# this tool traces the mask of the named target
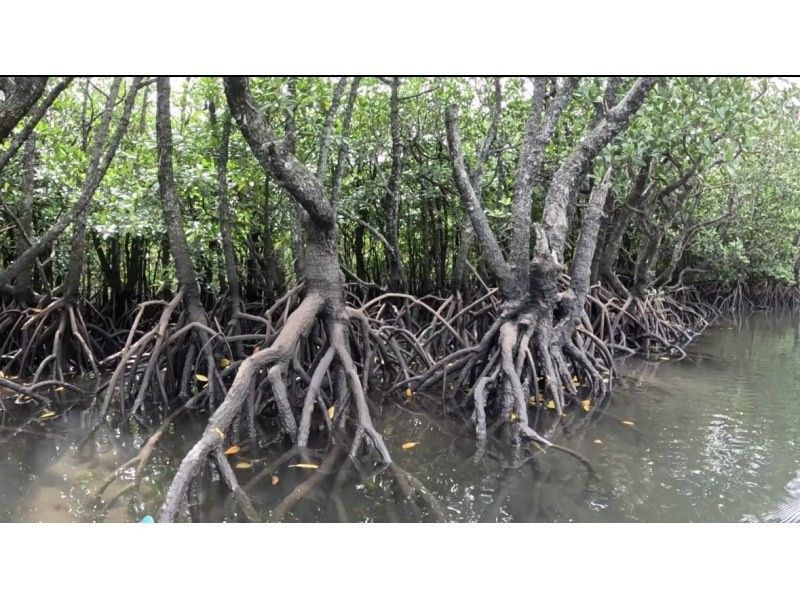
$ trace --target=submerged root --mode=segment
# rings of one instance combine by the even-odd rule
[[[491,437],[490,432],[500,431],[512,445],[525,446],[531,441],[543,446],[552,446],[552,441],[536,430],[536,424],[547,411],[553,411],[560,419],[569,403],[587,410],[607,394],[613,370],[612,355],[598,336],[588,333],[570,315],[555,322],[546,310],[531,306],[507,307],[475,345],[459,350],[433,364],[421,374],[402,381],[417,392],[436,383],[446,386],[448,380],[453,381],[450,389],[458,392],[466,384],[466,404],[470,405],[478,448],[476,459],[482,458]]]
[[[346,313],[331,314],[326,311],[326,301],[317,293],[309,293],[288,317],[270,346],[257,351],[241,363],[225,398],[212,415],[203,434],[181,463],[172,481],[161,511],[161,521],[173,521],[186,507],[189,488],[207,462],[209,457],[221,448],[257,383],[257,379],[265,370],[278,410],[281,429],[294,442],[303,447],[308,443],[313,405],[319,404],[330,432],[335,426],[344,427],[350,407],[354,406],[354,431],[349,456],[354,461],[359,458],[363,446],[374,449],[384,467],[391,463],[391,457],[381,436],[374,427],[359,374],[351,353],[350,337]],[[308,350],[311,343],[319,357],[312,364],[299,425],[296,420],[286,379],[289,371],[298,364],[298,354]],[[327,403],[323,400],[323,380],[330,380],[326,389]],[[312,344],[309,338],[316,329],[317,333]],[[360,353],[369,354],[369,350],[362,347]],[[323,338],[319,324],[325,333]]]

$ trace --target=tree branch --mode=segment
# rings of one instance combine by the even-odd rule
[[[564,161],[555,174],[546,198],[542,222],[549,238],[550,246],[558,260],[563,262],[563,256],[567,231],[567,205],[574,189],[578,183],[584,166],[591,160],[617,135],[626,128],[632,117],[642,104],[648,92],[658,82],[658,77],[640,77],[619,103],[609,110],[599,124],[584,137],[578,146]]]
[[[0,173],[10,160],[25,142],[41,119],[60,93],[68,86],[74,77],[64,77],[50,92],[44,100],[32,110],[30,118],[23,129],[14,137],[8,148],[5,152],[0,153]]]
[[[482,206],[469,177],[462,148],[458,120],[458,107],[454,105],[449,105],[445,113],[446,129],[452,166],[455,180],[461,199],[469,215],[475,232],[483,249],[486,260],[501,285],[506,291],[510,290],[511,280],[511,274],[496,238],[489,225]]]
[[[326,198],[321,182],[282,144],[278,141],[263,112],[255,107],[246,77],[223,77],[224,87],[231,112],[251,149],[261,164],[287,191],[293,199],[303,207],[312,219],[322,226],[329,228],[335,226],[335,212]]]

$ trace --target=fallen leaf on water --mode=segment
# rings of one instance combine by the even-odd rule
[[[585,400],[581,401],[581,405],[584,411],[589,411],[591,406],[591,402],[590,398]]]
[[[594,444],[602,444],[602,440],[598,439],[593,440]]]
[[[661,358],[660,356],[660,360],[665,361],[670,360],[670,358],[666,356],[662,356]]]
[[[253,467],[253,463],[249,461],[240,461],[235,464],[235,468],[238,469],[249,469]]]
[[[401,445],[402,450],[409,450],[413,448],[419,444],[419,442],[406,442]]]
[[[555,400],[550,400],[546,405],[548,409],[554,410],[556,409],[556,405],[554,401]]]
[[[46,419],[52,417],[56,415],[56,412],[48,410],[46,410],[40,415],[40,419]]]
[[[335,406],[332,405],[332,406],[328,408],[327,412],[329,419],[333,419],[335,412]]]
[[[30,311],[35,314],[41,313],[43,310],[40,308],[31,308]]]
[[[274,486],[278,484],[279,482],[280,481],[278,476],[276,475],[272,475],[271,480],[271,484]]]
[[[1,369],[0,372],[0,379],[5,379],[5,374]]]
[[[23,395],[19,395],[15,400],[15,404],[20,405],[22,405],[28,403],[32,401],[32,398]]]
[[[59,386],[54,389],[55,392],[60,392],[65,390],[65,387],[63,386]]]
[[[297,464],[289,465],[290,468],[311,469],[318,469],[319,467],[318,465],[309,463],[299,463],[301,464]]]
[[[630,426],[634,426],[635,425],[633,421],[628,420],[624,420],[623,419],[622,424]]]
[[[228,359],[223,357],[219,361],[219,367],[224,368],[228,367],[231,363],[232,362]]]
[[[208,382],[208,377],[202,374],[196,374],[196,379],[201,382]]]
[[[411,399],[413,396],[413,392],[411,388],[409,386],[405,391],[405,395],[407,399]]]
[[[226,455],[234,455],[240,452],[241,448],[237,445],[233,445],[229,447],[224,451],[225,456]]]

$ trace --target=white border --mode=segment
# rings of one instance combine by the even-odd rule
[[[498,596],[509,590],[516,595],[645,597],[656,596],[763,596],[796,595],[797,542],[800,526],[760,524],[567,524],[441,525],[405,524],[341,525],[333,524],[167,525],[107,524],[103,525],[11,524],[1,527],[0,560],[4,596],[14,589],[28,595],[67,595],[236,597],[245,587],[258,596],[331,594],[335,595],[421,598],[431,596]]]
[[[0,11],[0,70],[10,74],[40,73],[53,74],[352,74],[356,73],[441,74],[522,74],[526,73],[591,74],[791,74],[798,71],[797,29],[798,4],[784,0],[762,0],[758,2],[698,0],[335,0],[230,0],[211,2],[207,0],[40,0],[36,2],[6,2]]]

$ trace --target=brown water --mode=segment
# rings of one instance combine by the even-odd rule
[[[448,521],[627,521],[672,522],[738,521],[759,517],[800,494],[800,319],[792,316],[759,313],[712,328],[690,348],[688,359],[677,361],[630,359],[619,364],[620,375],[611,401],[587,414],[575,412],[556,425],[555,440],[587,456],[600,480],[590,479],[584,466],[568,454],[548,451],[512,470],[502,455],[493,453],[473,464],[474,442],[464,424],[429,416],[415,400],[400,407],[389,403],[374,416],[398,464],[425,484],[441,504]],[[155,515],[175,467],[202,429],[202,415],[176,420],[155,451],[139,492],[126,493],[107,510],[91,498],[107,474],[137,452],[150,433],[143,422],[105,430],[78,452],[77,443],[86,433],[78,407],[15,434],[8,427],[0,429],[0,521],[138,521],[145,513]],[[350,521],[429,521],[433,516],[424,503],[405,500],[389,471],[367,478],[350,470],[340,476],[289,467],[302,461],[320,463],[321,455],[294,456],[274,465],[287,448],[262,440],[258,451],[244,443],[242,452],[230,460],[252,462],[252,468],[237,470],[242,485],[257,481],[248,491],[262,518],[268,519],[277,505],[299,483],[316,474],[321,480],[283,518],[289,521],[339,521],[343,515]],[[238,520],[239,514],[218,480],[210,478],[200,485],[198,518],[208,521]],[[131,468],[103,494],[108,499],[133,478]],[[406,442],[420,443],[407,451],[400,447]]]

